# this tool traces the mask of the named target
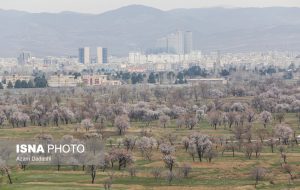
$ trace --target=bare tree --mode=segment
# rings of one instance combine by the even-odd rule
[[[258,158],[259,157],[262,150],[262,146],[261,142],[257,142],[257,141],[253,143],[253,149],[255,153],[255,157]]]
[[[156,180],[158,180],[161,176],[161,172],[162,172],[161,168],[155,168],[151,170],[151,173],[155,179]]]
[[[289,143],[289,139],[292,137],[293,133],[293,131],[288,125],[284,124],[279,124],[275,126],[275,134],[283,144],[287,145]]]
[[[195,148],[197,152],[198,158],[199,156],[199,161],[201,162],[205,152],[209,151],[210,150],[212,146],[212,142],[210,141],[209,136],[201,134],[202,133],[195,132],[191,134],[189,138],[190,140],[190,144],[194,145]]]
[[[270,138],[267,142],[267,143],[270,147],[271,148],[271,152],[274,153],[274,147],[276,144],[276,139],[272,138]]]
[[[69,108],[65,107],[60,107],[61,117],[62,121],[66,122],[64,123],[67,124],[68,124],[74,119],[75,115]]]
[[[27,166],[29,165],[30,161],[29,159],[22,159],[18,160],[18,162],[21,167],[21,170],[22,168],[24,172],[25,171]],[[22,154],[16,156],[18,157],[29,158],[30,156],[31,155],[24,153],[26,154]]]
[[[9,168],[6,164],[5,161],[4,162],[1,158],[0,161],[0,172],[7,176],[9,181],[9,184],[12,184],[11,173],[10,169]]]
[[[172,146],[174,145],[177,139],[177,135],[173,133],[166,133],[168,134],[164,135],[165,137],[169,142]]]
[[[171,173],[174,167],[176,162],[176,158],[170,155],[165,155],[163,158],[163,160],[165,164],[166,168],[168,168],[170,171]]]
[[[191,130],[195,127],[197,123],[197,119],[194,114],[185,114],[184,117],[184,121],[186,128],[189,128]]]
[[[261,167],[257,167],[253,169],[251,173],[251,177],[255,180],[255,189],[259,181],[263,179],[266,173],[266,169],[265,169]]]
[[[113,161],[118,161],[119,166],[118,167],[118,168],[120,171],[122,167],[125,168],[129,165],[133,163],[133,158],[131,154],[125,150],[121,149],[116,149],[110,152],[110,154],[112,163],[113,165]]]
[[[181,168],[181,171],[183,175],[184,178],[188,178],[190,173],[192,169],[191,165],[190,165],[186,163],[185,162]]]
[[[285,115],[285,112],[279,112],[275,114],[275,118],[280,122],[278,123],[282,123],[284,121],[286,113]]]
[[[131,177],[135,177],[137,172],[137,169],[134,167],[130,167],[128,170],[128,172]]]
[[[244,112],[245,110],[245,106],[240,102],[237,102],[233,103],[231,107],[230,106],[231,111],[238,112]]]
[[[266,128],[267,124],[269,124],[271,122],[272,118],[272,114],[271,113],[267,111],[262,111],[264,112],[260,113],[260,118],[262,122],[264,127]]]
[[[253,151],[255,151],[252,149],[254,149],[252,144],[250,143],[249,143],[245,145],[245,156],[249,159],[251,159]]]
[[[183,137],[181,143],[182,141],[182,145],[183,145],[186,152],[187,152],[187,151],[189,147],[189,141],[190,141],[188,137]]]
[[[105,180],[103,185],[105,190],[110,190],[112,185],[112,183],[114,176],[114,171],[110,172],[108,172],[108,175],[110,177],[106,180]]]
[[[156,144],[156,140],[152,137],[144,137],[146,136],[143,137],[137,141],[137,147],[140,151],[144,158],[148,160],[151,160],[153,152],[154,147],[155,149]]]
[[[58,126],[59,125],[59,121],[61,117],[59,109],[53,109],[52,114],[51,112],[51,117],[55,125]]]
[[[236,144],[232,139],[231,141],[224,145],[223,152],[222,150],[222,155],[223,155],[225,151],[231,151],[232,153],[232,157],[235,157],[235,150],[238,148]]]
[[[248,122],[251,123],[255,120],[255,115],[256,115],[254,111],[252,109],[248,109],[245,111],[246,117]]]
[[[95,182],[96,177],[97,173],[97,169],[98,170],[100,166],[102,161],[102,157],[104,157],[100,154],[98,155],[91,155],[88,157],[86,173],[90,175],[92,180],[92,184],[96,183]]]
[[[82,119],[81,126],[85,128],[86,132],[88,132],[93,126],[94,128],[94,125],[91,120],[92,119],[84,119],[83,121]]]
[[[228,123],[230,129],[232,126],[236,121],[237,117],[237,113],[235,112],[230,112],[226,114],[227,119]]]
[[[161,124],[165,129],[166,127],[170,122],[170,117],[166,115],[161,115],[159,118],[159,120]]]
[[[84,135],[86,143],[86,148],[90,151],[95,155],[98,153],[96,152],[102,150],[103,147],[102,142],[102,136],[96,133],[87,133]]]
[[[169,155],[173,153],[174,151],[175,153],[175,147],[168,144],[164,144],[166,143],[160,145],[160,150],[163,155]]]
[[[221,119],[220,115],[221,116],[219,112],[215,111],[211,112],[210,111],[207,115],[207,118],[211,126],[214,127],[215,131],[217,129],[217,125],[220,123],[220,117]]]
[[[123,140],[123,144],[127,151],[132,150],[133,150],[133,149],[135,146],[137,139],[137,137],[133,136],[125,136]]]
[[[6,118],[6,117],[5,113],[1,110],[0,111],[0,126],[3,125]]]
[[[119,135],[123,135],[130,126],[129,119],[127,116],[123,115],[121,116],[117,116],[115,119],[114,124],[117,129]]]
[[[217,152],[213,151],[215,150],[210,149],[210,150],[204,153],[203,157],[207,159],[208,162],[211,162],[213,158],[216,158],[217,156]]]
[[[261,142],[262,143],[263,143],[265,139],[269,134],[268,130],[265,128],[260,128],[262,129],[258,129],[255,131]]]
[[[27,122],[30,120],[30,117],[25,113],[18,111],[16,112],[14,112],[12,116],[10,118],[11,122],[14,128],[16,125],[16,127],[23,126],[21,127],[26,127]]]
[[[204,118],[205,114],[205,110],[202,108],[197,110],[196,111],[196,115],[197,123],[200,123]]]
[[[292,182],[294,178],[293,174],[293,170],[292,166],[288,164],[284,164],[282,168],[283,168],[284,172],[287,172],[285,173],[289,174],[289,183],[291,183],[291,180]]]
[[[175,178],[175,174],[171,171],[168,171],[167,173],[166,180],[168,181],[169,185],[170,185]]]
[[[59,153],[54,153],[52,154],[51,163],[57,166],[57,171],[60,171],[61,166],[63,165],[64,155]]]
[[[184,117],[180,117],[176,119],[176,125],[178,128],[182,128],[185,124],[185,120]]]

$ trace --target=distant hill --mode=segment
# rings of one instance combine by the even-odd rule
[[[107,46],[113,55],[125,55],[131,50],[144,50],[150,47],[154,46],[156,39],[161,37],[178,29],[193,31],[195,48],[205,51],[220,50],[224,52],[228,51],[232,52],[257,50],[294,50],[296,51],[300,49],[300,8],[237,8],[233,9],[217,8],[185,9],[179,9],[168,11],[163,11],[154,8],[138,5],[132,5],[97,15],[68,12],[64,12],[56,14],[48,13],[30,13],[18,11],[4,10],[0,10],[0,56],[17,56],[21,50],[29,50],[35,55],[39,56],[52,55],[77,55],[77,49],[81,46]]]

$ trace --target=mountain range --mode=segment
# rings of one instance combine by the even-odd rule
[[[100,14],[84,14],[72,12],[50,13],[30,13],[21,11],[9,10],[0,10],[0,57],[16,57],[22,50],[31,51],[34,56],[61,55],[77,55],[78,48],[82,46],[88,46],[92,47],[101,46],[109,48],[110,54],[118,56],[122,56],[127,55],[129,51],[145,50],[154,46],[157,39],[162,37],[177,30],[189,30],[193,32],[194,40],[194,48],[204,51],[238,52],[251,51],[283,50],[296,51],[300,50],[300,8],[285,8],[281,7],[261,8],[210,8],[178,9],[166,11],[140,5],[133,5]]]

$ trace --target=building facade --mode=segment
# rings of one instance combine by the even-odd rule
[[[156,48],[161,50],[165,50],[165,52],[170,53],[183,55],[181,54],[188,54],[192,52],[193,48],[193,36],[191,31],[180,31],[180,30],[166,36],[166,37],[161,38],[156,41]]]
[[[90,48],[88,47],[82,47],[84,48],[79,48],[79,57],[78,55],[79,59],[79,63],[85,64],[89,64],[90,62]]]
[[[5,81],[7,85],[10,81],[12,84],[13,85],[15,85],[15,83],[17,80],[24,81],[29,82],[27,81],[33,80],[33,77],[32,76],[28,76],[13,74],[14,75],[9,75],[1,77],[1,82],[3,83]]]
[[[119,81],[112,80],[108,80],[108,76],[106,75],[83,75],[82,78],[83,84],[87,86],[93,86],[110,85],[121,85],[121,82]]]
[[[97,47],[97,63],[100,64],[104,64],[108,63],[108,49],[106,48],[101,47]]]
[[[184,54],[190,54],[193,50],[193,35],[191,31],[186,31],[184,34]]]
[[[48,86],[51,87],[75,87],[81,84],[82,84],[82,82],[81,77],[77,77],[77,78],[73,75],[52,75],[48,80]]]
[[[32,58],[31,54],[32,53],[28,52],[25,51],[21,53],[18,58],[18,63],[23,65],[29,63]]]

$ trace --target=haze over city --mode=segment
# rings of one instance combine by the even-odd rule
[[[71,11],[85,13],[89,13],[98,14],[125,6],[136,4],[154,7],[162,10],[166,10],[188,8],[196,8],[219,7],[225,7],[229,8],[236,7],[300,7],[300,2],[297,0],[230,0],[165,0],[8,0],[0,0],[0,8],[5,9],[22,10],[32,12],[53,12],[55,13],[65,11]]]
[[[89,0],[0,0],[0,190],[122,190],[170,190],[189,189],[214,190],[299,189],[300,183],[300,0]]]

